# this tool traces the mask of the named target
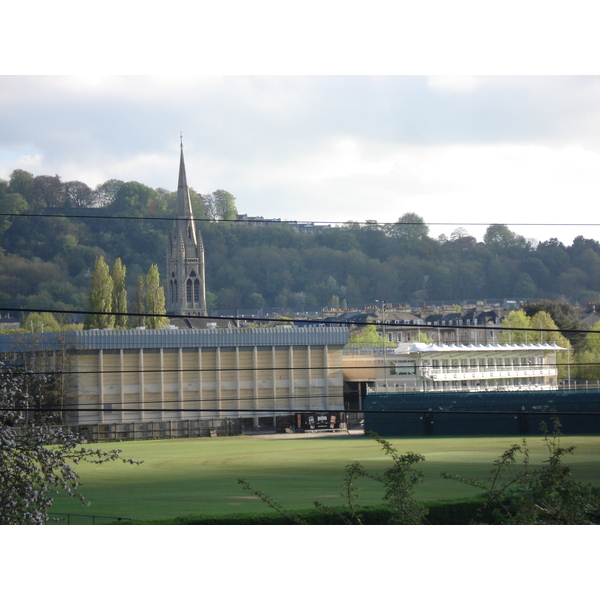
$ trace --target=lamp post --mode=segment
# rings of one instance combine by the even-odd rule
[[[387,345],[386,330],[385,323],[386,325],[385,316],[385,300],[375,300],[375,302],[381,302],[381,310],[382,320],[383,328],[382,326],[383,336],[383,355],[384,377],[384,386],[386,389],[385,391],[387,392]]]

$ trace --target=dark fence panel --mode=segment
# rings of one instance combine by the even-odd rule
[[[556,412],[560,419],[562,433],[567,435],[600,433],[600,391],[587,391],[505,392],[473,393],[397,394],[370,394],[364,399],[365,421],[365,432],[373,431],[381,435],[417,436],[432,435],[540,435],[542,420],[551,428],[552,412]],[[411,411],[404,414],[392,411]]]

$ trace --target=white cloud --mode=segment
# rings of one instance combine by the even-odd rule
[[[476,78],[472,76],[460,75],[441,75],[439,76],[432,76],[428,77],[427,82],[431,88],[443,91],[458,92],[469,92],[474,90],[478,84]]]
[[[600,221],[594,204],[599,192],[600,114],[600,79],[591,77],[303,77],[117,77],[92,75],[80,77],[0,77],[0,177],[7,178],[13,168],[25,168],[35,174],[59,174],[64,180],[79,179],[93,186],[111,178],[139,181],[153,187],[175,188],[177,172],[179,132],[183,132],[189,184],[202,193],[222,188],[236,195],[240,211],[269,217],[321,221],[367,220],[392,221],[411,210],[434,222],[573,222],[584,206],[586,220]],[[545,239],[534,226],[525,235]],[[554,228],[552,236],[565,229]]]

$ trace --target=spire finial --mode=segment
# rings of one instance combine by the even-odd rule
[[[181,130],[180,133],[180,148],[183,149],[182,134]]]

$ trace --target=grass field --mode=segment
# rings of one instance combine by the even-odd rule
[[[78,501],[62,496],[56,499],[51,512],[126,517],[148,520],[191,514],[219,514],[272,510],[236,483],[241,477],[288,508],[309,508],[315,499],[331,505],[341,503],[340,491],[346,464],[359,461],[369,470],[381,472],[391,460],[382,453],[379,443],[369,437],[352,435],[331,438],[271,439],[264,437],[203,438],[128,442],[97,445],[122,448],[122,457],[145,461],[142,465],[134,466],[120,462],[101,465],[80,464],[77,468],[82,484],[80,490],[93,505],[84,509]],[[521,442],[518,437],[450,438],[388,438],[400,452],[413,451],[424,455],[426,459],[421,468],[425,475],[424,482],[416,487],[416,497],[422,500],[467,497],[479,493],[475,488],[442,479],[440,471],[464,476],[486,478],[490,473],[493,461],[512,444]],[[600,436],[574,436],[562,438],[561,445],[576,445],[575,454],[564,461],[572,467],[575,478],[600,486]],[[364,478],[361,482],[360,501],[363,505],[381,502],[381,486]],[[532,462],[540,464],[547,456],[541,437],[529,437],[528,443],[532,453]]]

